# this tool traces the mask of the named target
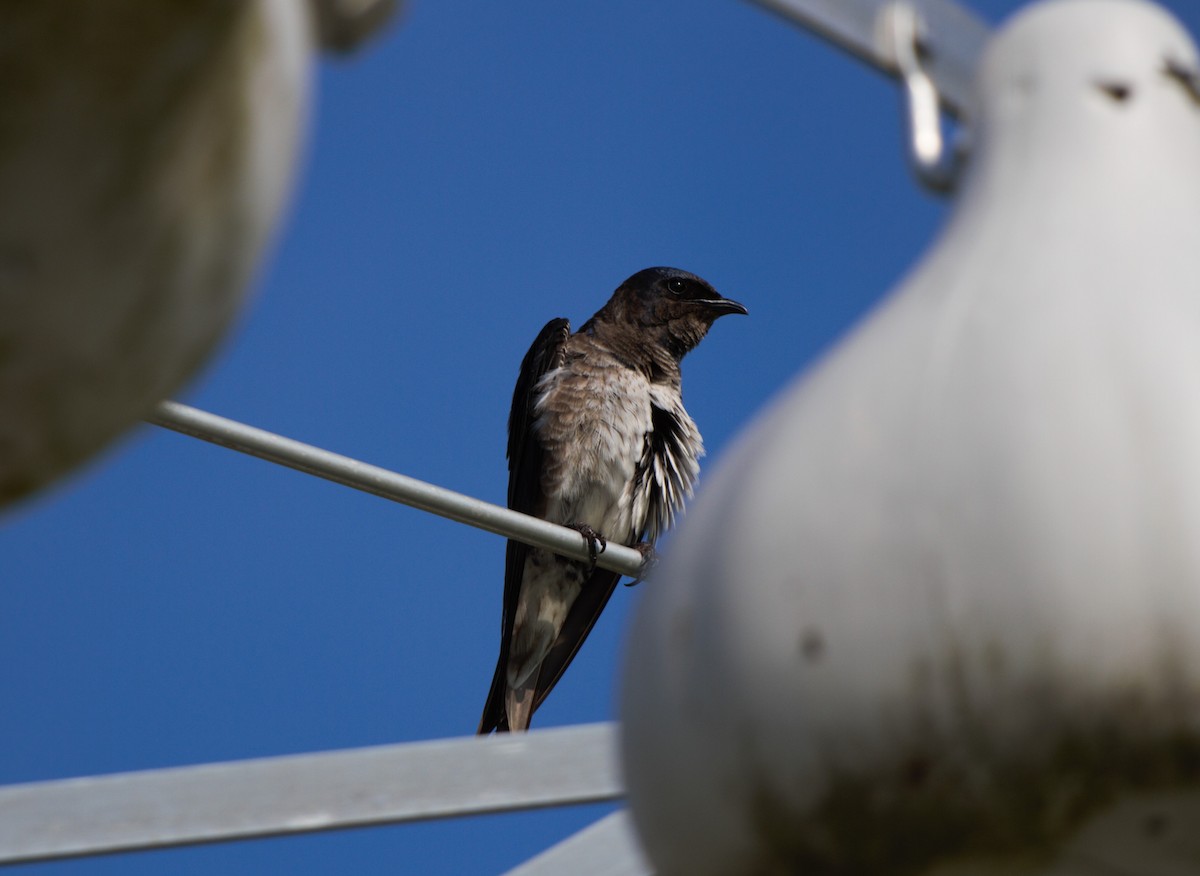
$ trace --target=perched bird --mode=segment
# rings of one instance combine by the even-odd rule
[[[580,530],[591,542],[593,552],[611,540],[650,555],[656,538],[669,526],[692,491],[704,449],[699,431],[682,404],[680,363],[721,315],[748,312],[742,304],[725,298],[703,279],[679,269],[659,267],[643,270],[622,283],[608,302],[573,335],[567,319],[553,319],[542,329],[521,364],[510,413],[508,447],[510,508]],[[526,730],[532,715],[564,673],[614,591],[619,574],[510,540],[507,546],[500,654],[478,732]]]

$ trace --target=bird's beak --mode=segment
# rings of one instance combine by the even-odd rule
[[[700,302],[711,312],[717,317],[729,314],[735,314],[748,315],[748,311],[746,307],[740,303],[734,300],[725,298],[718,298]]]

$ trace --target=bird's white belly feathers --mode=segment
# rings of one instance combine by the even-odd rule
[[[533,426],[546,451],[546,464],[543,474],[546,495],[552,497],[545,516],[551,521],[564,524],[586,523],[610,540],[631,544],[644,524],[645,510],[635,519],[633,493],[636,469],[651,428],[651,383],[640,373],[617,367],[589,369],[587,374],[574,373],[565,367],[548,373],[541,384],[545,388],[536,405],[537,420]],[[549,418],[554,419],[554,430],[543,428]]]

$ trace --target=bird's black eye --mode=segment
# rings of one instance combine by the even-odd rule
[[[681,296],[688,290],[688,284],[685,280],[678,278],[673,278],[667,281],[667,288],[673,295]]]

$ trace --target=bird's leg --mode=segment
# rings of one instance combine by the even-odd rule
[[[648,542],[643,542],[633,546],[633,549],[637,551],[641,556],[642,560],[637,577],[630,581],[626,582],[625,586],[633,586],[644,580],[658,563],[659,557],[652,543]]]
[[[589,565],[588,576],[594,571],[598,555],[606,550],[607,546],[606,538],[589,525],[585,523],[575,523],[568,526],[580,533],[588,542]]]

